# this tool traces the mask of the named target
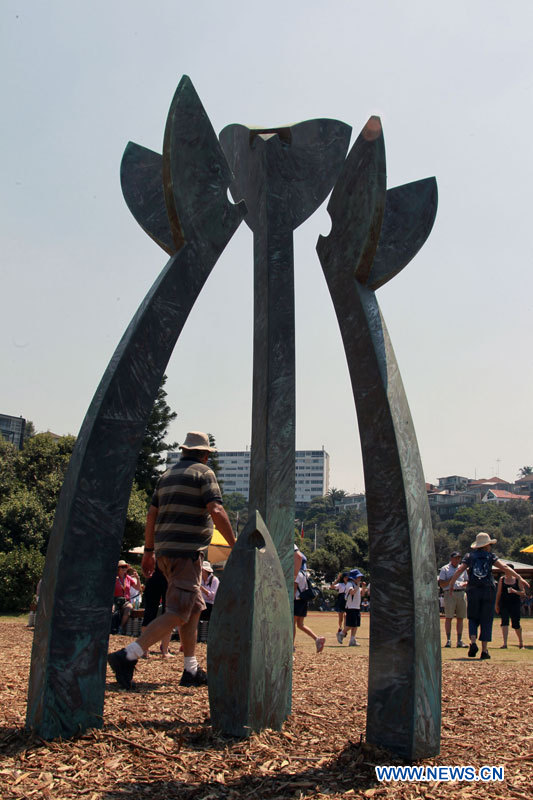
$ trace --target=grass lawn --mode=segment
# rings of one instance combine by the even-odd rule
[[[502,639],[499,618],[495,618],[493,628],[493,641],[488,645],[492,661],[517,664],[524,663],[532,664],[533,658],[533,618],[526,618],[521,620],[525,649],[519,650],[517,636],[512,629],[509,630],[508,645],[508,650],[501,650]],[[369,645],[369,613],[363,613],[361,626],[357,639],[361,643],[361,648],[348,648],[348,637],[343,645],[339,645],[336,639],[337,625],[337,614],[333,612],[309,612],[305,622],[317,635],[326,636],[326,642],[325,649],[348,650],[368,655]],[[442,662],[455,661],[453,662],[473,661],[466,656],[467,649],[459,649],[455,648],[456,638],[455,632],[456,620],[452,624],[452,648],[444,648],[446,638],[444,630],[444,617],[440,617],[442,652]],[[296,649],[312,650],[314,646],[313,639],[300,632],[296,632]],[[463,641],[468,643],[468,621],[464,620]]]

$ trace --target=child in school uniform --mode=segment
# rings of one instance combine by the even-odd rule
[[[345,636],[350,632],[349,646],[360,646],[356,639],[356,632],[361,623],[360,609],[361,605],[361,584],[362,574],[357,568],[349,572],[348,580],[346,584],[345,592],[346,604],[345,606],[346,610],[345,625],[343,631],[337,634],[337,639],[341,645]]]

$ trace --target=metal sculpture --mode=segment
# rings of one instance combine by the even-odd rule
[[[220,141],[234,176],[231,191],[235,200],[244,200],[247,208],[246,223],[254,233],[254,340],[252,429],[249,506],[250,514],[258,509],[266,521],[284,570],[289,596],[293,598],[293,566],[295,467],[295,355],[293,231],[309,217],[329,194],[341,169],[349,144],[351,128],[337,120],[317,119],[282,128],[256,129],[240,125],[229,125],[220,133]]]
[[[207,657],[211,721],[214,727],[234,736],[249,736],[252,732],[267,728],[280,729],[290,709],[291,691],[290,677],[292,665],[292,610],[286,590],[286,582],[276,548],[258,511],[251,515],[245,528],[239,537],[225,569],[210,622]]]
[[[432,228],[437,206],[436,180],[428,179],[386,191],[385,153],[381,123],[375,116],[369,120],[349,154],[328,205],[333,227],[327,238],[320,237],[317,249],[337,316],[347,359],[358,417],[364,467],[369,533],[370,570],[372,577],[372,611],[370,621],[370,654],[367,722],[367,739],[412,760],[437,754],[440,746],[440,655],[433,536],[423,474],[414,429],[395,357],[374,291],[398,273],[420,249]]]
[[[82,425],[58,504],[46,560],[32,654],[26,724],[44,738],[67,737],[102,724],[107,652],[115,571],[120,551],[128,500],[140,446],[158,388],[177,338],[212,268],[243,217],[245,208],[231,204],[226,193],[232,178],[216,135],[189,79],[184,77],[178,87],[168,115],[162,157],[130,142],[121,168],[125,198],[142,225],[172,256],[141,305],[111,359]],[[84,565],[84,591],[80,593],[78,577],[71,566],[80,560]],[[144,203],[145,196],[135,188],[140,185],[148,192],[149,206]]]
[[[435,755],[439,750],[440,690],[435,564],[424,481],[412,423],[391,345],[374,292],[414,257],[431,230],[436,209],[436,182],[432,179],[386,191],[385,158],[380,120],[372,117],[346,159],[350,127],[335,120],[314,120],[285,128],[256,130],[232,124],[221,133],[222,149],[188,77],[182,78],[168,114],[162,156],[130,142],[124,154],[121,175],[124,196],[138,223],[172,257],[142,304],[111,361],[84,421],[60,497],[47,557],[33,650],[27,724],[43,737],[67,736],[101,724],[108,632],[115,564],[117,563],[128,497],[141,440],[160,381],[182,327],[213,266],[245,214],[245,207],[227,202],[227,186],[237,201],[244,199],[254,237],[254,375],[249,526],[234,548],[213,619],[209,656],[211,714],[215,725],[227,732],[244,735],[267,725],[279,727],[290,711],[292,653],[289,597],[293,594],[294,404],[294,289],[292,231],[307,218],[334,187],[328,209],[334,223],[329,237],[320,238],[317,248],[341,328],[360,426],[368,506],[372,593],[372,617],[367,738],[407,758]],[[91,568],[83,598],[67,565],[82,558]],[[243,632],[228,615],[246,589]],[[264,627],[273,645],[267,654],[258,631]],[[247,690],[238,699],[229,685]]]

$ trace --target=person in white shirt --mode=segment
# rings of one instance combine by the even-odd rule
[[[207,620],[210,618],[215,598],[220,582],[218,578],[214,575],[212,567],[209,561],[204,561],[202,565],[202,576],[200,588],[207,608],[203,610],[200,616],[200,620]]]
[[[310,628],[306,626],[304,621],[307,614],[307,600],[300,597],[300,593],[306,590],[308,586],[306,574],[300,568],[295,575],[294,584],[294,613],[293,642],[295,638],[297,628],[312,638],[315,642],[317,653],[322,652],[325,644],[325,637],[318,637]],[[294,557],[295,561],[295,571],[297,566],[303,563],[299,557],[300,551],[295,549]]]
[[[338,593],[335,603],[334,610],[338,612],[338,628],[337,635],[342,632],[344,625],[345,607],[346,601],[345,594],[346,584],[348,580],[348,572],[341,572],[338,576],[336,581],[330,585],[330,589],[335,589]]]
[[[348,579],[345,590],[346,606],[346,619],[343,631],[338,632],[337,637],[339,644],[342,644],[349,631],[350,637],[349,646],[360,646],[356,639],[356,632],[361,623],[360,609],[361,605],[361,584],[362,574],[358,569],[354,569],[349,572]]]
[[[439,575],[438,582],[443,591],[445,616],[445,631],[447,640],[445,646],[447,648],[451,647],[451,630],[453,617],[456,616],[457,648],[467,647],[462,641],[463,621],[467,615],[466,596],[465,592],[467,584],[466,578],[460,578],[451,589],[450,585],[452,577],[459,567],[461,559],[459,551],[453,551],[450,556],[450,562],[441,568]]]

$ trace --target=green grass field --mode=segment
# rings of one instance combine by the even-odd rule
[[[520,663],[529,664],[533,663],[533,618],[522,618],[523,637],[525,646],[521,651],[518,647],[518,642],[515,632],[509,629],[508,650],[501,650],[502,639],[499,618],[495,618],[493,628],[493,641],[488,645],[492,660],[515,664]],[[339,645],[336,639],[337,625],[337,614],[333,612],[309,612],[306,621],[307,625],[318,635],[326,636],[326,649],[349,650],[354,653],[368,654],[369,646],[369,613],[362,614],[362,622],[357,638],[362,647],[357,648],[349,648],[347,638],[343,645]],[[440,617],[442,656],[443,662],[452,661],[471,661],[466,655],[467,649],[456,649],[455,624],[455,619],[452,624],[452,648],[443,648],[446,640],[444,629],[444,617]],[[297,632],[295,642],[297,650],[301,648],[313,649],[315,645],[312,639],[301,632]],[[468,621],[464,620],[463,641],[468,642],[467,627]]]
[[[500,649],[502,642],[499,618],[495,618],[493,629],[493,641],[488,645],[492,660],[507,663],[525,663],[531,664],[533,660],[533,618],[522,618],[523,637],[525,646],[521,651],[518,647],[516,634],[510,628],[507,651]],[[362,614],[362,624],[357,638],[362,647],[357,648],[349,648],[347,638],[343,645],[339,645],[336,639],[337,625],[337,614],[333,612],[309,612],[306,620],[308,626],[318,635],[326,637],[326,649],[330,650],[335,649],[348,651],[355,653],[368,654],[369,646],[369,613]],[[444,618],[440,617],[442,656],[443,662],[452,661],[469,661],[465,649],[456,649],[455,620],[452,625],[452,648],[445,648]],[[312,650],[315,646],[313,640],[302,632],[297,632],[295,642],[297,650],[302,648]],[[10,623],[27,623],[28,614],[0,615],[0,621]],[[464,621],[463,641],[468,642],[467,629],[467,620]]]

